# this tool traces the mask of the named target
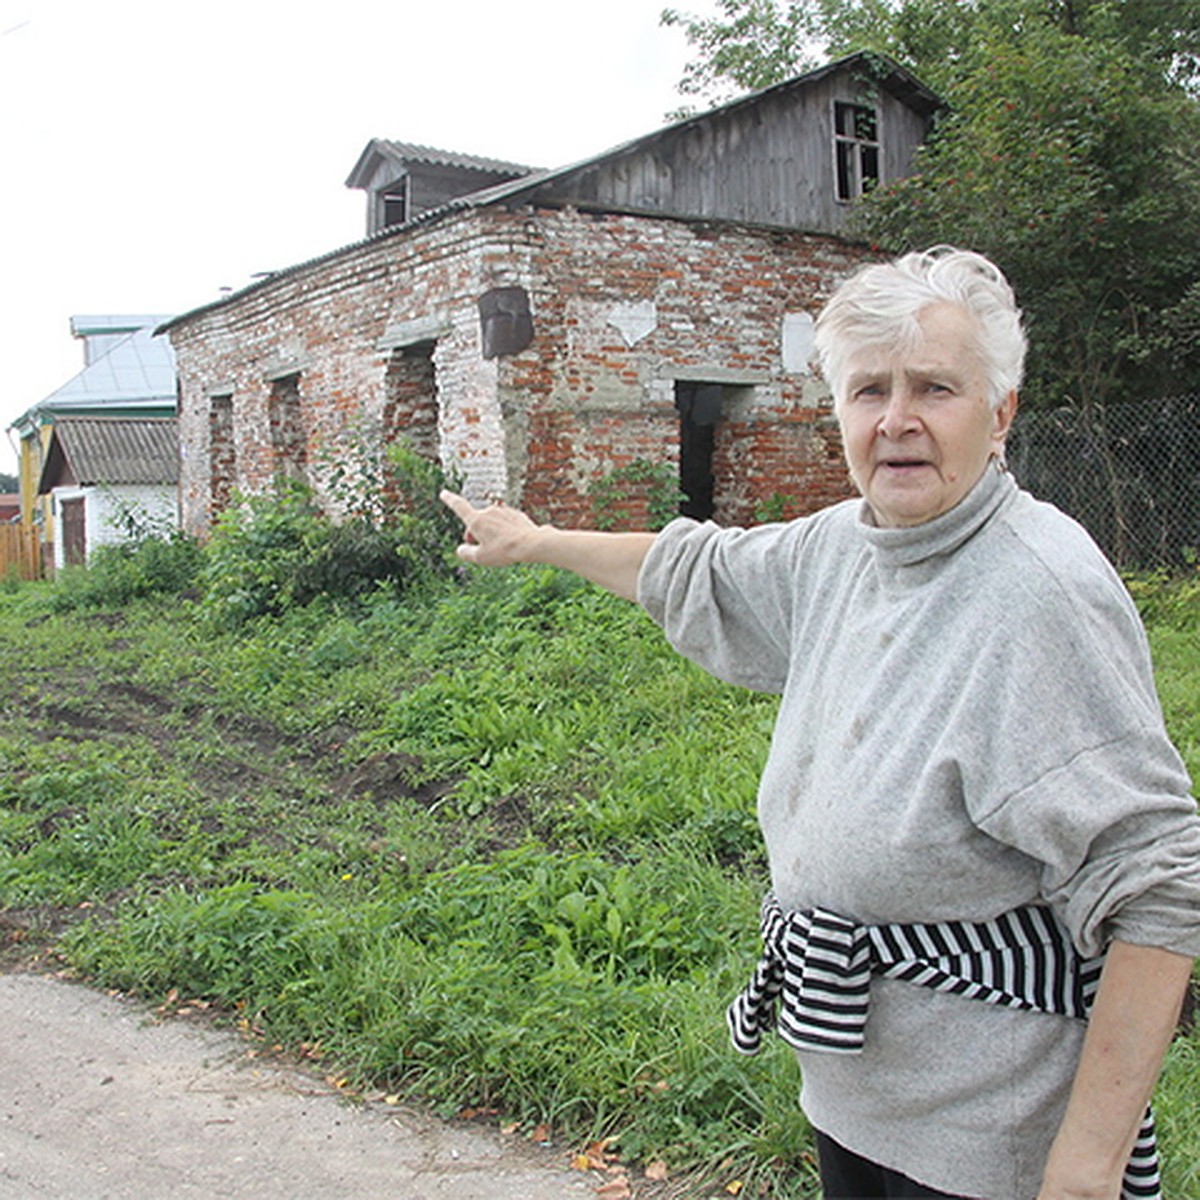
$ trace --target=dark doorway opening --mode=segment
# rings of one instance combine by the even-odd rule
[[[680,415],[679,469],[680,489],[684,497],[680,504],[680,513],[701,521],[711,518],[715,510],[715,480],[713,470],[716,424],[720,420],[727,385],[700,381],[676,381],[675,386],[675,405]]]

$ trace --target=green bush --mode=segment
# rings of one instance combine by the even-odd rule
[[[596,527],[603,530],[613,529],[620,524],[644,524],[651,530],[660,530],[679,514],[679,507],[685,497],[680,488],[676,468],[667,463],[657,463],[640,458],[614,469],[591,485],[588,494]]]
[[[384,583],[401,591],[421,574],[421,564],[412,547],[393,529],[380,528],[356,517],[342,524],[328,524],[313,543],[310,557],[297,563],[286,591],[287,601],[300,605],[308,604],[320,596],[338,599],[358,599]]]
[[[207,547],[202,577],[205,611],[221,625],[234,626],[264,614],[279,614],[292,603],[296,577],[327,542],[329,524],[322,515],[308,486],[281,478],[269,494],[239,496],[220,514]]]
[[[1146,623],[1164,626],[1183,631],[1200,631],[1200,572],[1195,571],[1183,576],[1173,575],[1163,570],[1151,572],[1128,573],[1125,577],[1125,582]]]
[[[319,597],[356,601],[383,587],[398,595],[451,572],[451,552],[459,537],[455,518],[436,497],[446,481],[439,467],[399,444],[388,448],[384,504],[375,496],[363,496],[350,507],[339,522],[323,513],[310,486],[281,478],[270,493],[240,497],[221,514],[208,545],[202,577],[205,589],[204,609],[219,627],[235,628],[257,617],[280,615],[293,606],[305,606]]]
[[[164,535],[151,535],[121,543],[100,546],[93,553],[87,566],[69,567],[58,573],[52,592],[52,607],[59,611],[81,608],[120,608],[138,599],[158,595],[179,595],[197,584],[203,558],[202,550],[195,540],[181,532]]]

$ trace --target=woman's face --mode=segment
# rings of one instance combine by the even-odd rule
[[[848,356],[844,390],[836,406],[851,474],[882,528],[922,524],[951,509],[973,488],[993,455],[1000,453],[1017,406],[1015,391],[995,410],[988,402],[985,369],[976,350],[974,318],[964,309],[952,303],[936,303],[924,309],[917,318],[923,336],[911,351],[899,352],[884,345],[866,347]]]

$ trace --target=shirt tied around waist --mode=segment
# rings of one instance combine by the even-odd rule
[[[1045,1012],[1085,1021],[1098,988],[1104,958],[1082,958],[1065,928],[1046,905],[1025,905],[986,921],[864,925],[823,908],[786,912],[769,891],[760,915],[764,951],[750,981],[726,1011],[733,1044],[742,1053],[753,1054],[760,1050],[763,1034],[773,1027],[796,1050],[856,1055],[864,1047],[872,974],[907,981],[930,989],[1016,1009]],[[1126,1169],[1122,1195],[1129,1200],[1161,1200],[1161,1187],[1153,1113],[1148,1109]]]

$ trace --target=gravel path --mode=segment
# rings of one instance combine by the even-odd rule
[[[451,1125],[386,1103],[351,1106],[320,1076],[264,1060],[241,1037],[194,1022],[157,1020],[144,1006],[45,975],[0,973],[0,1198],[54,1197],[58,1200],[130,1200],[250,1197],[261,1200],[340,1198],[406,1200],[568,1200],[610,1192],[602,1174],[569,1170],[566,1147],[535,1147],[522,1138],[465,1125]]]

